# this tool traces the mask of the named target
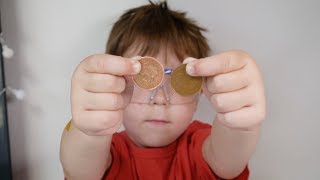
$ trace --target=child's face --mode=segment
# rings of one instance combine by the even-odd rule
[[[138,146],[145,147],[156,147],[165,146],[176,140],[187,128],[191,121],[197,106],[197,100],[192,101],[192,103],[184,103],[177,105],[166,105],[167,101],[163,90],[159,90],[155,95],[154,99],[152,104],[148,103],[142,103],[134,101],[131,101],[125,110],[124,115],[124,125],[128,135]],[[169,51],[162,51],[155,57],[165,68],[176,69],[181,63],[175,55]],[[133,99],[139,97],[150,97],[150,91],[142,90],[135,86],[133,92]],[[137,56],[140,54],[128,53],[124,56],[129,57]]]

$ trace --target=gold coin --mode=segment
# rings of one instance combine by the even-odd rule
[[[193,95],[197,93],[201,90],[203,81],[203,78],[201,77],[191,76],[187,74],[186,69],[186,64],[182,64],[172,72],[171,77],[171,85],[175,92],[182,96],[189,96]]]
[[[71,125],[71,119],[67,124],[65,128],[67,132],[68,130],[69,132]]]
[[[133,80],[135,84],[139,87],[143,89],[152,90],[156,88],[162,83],[164,76],[164,72],[162,64],[154,58],[150,57],[142,57],[139,61],[141,64],[141,69],[140,73],[133,76]]]

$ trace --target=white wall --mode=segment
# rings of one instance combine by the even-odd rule
[[[193,1],[189,0],[179,1],[170,0],[169,4],[174,8],[188,11],[189,15],[208,28],[207,36],[215,52],[231,49],[242,49],[251,53],[256,59],[264,74],[266,84],[268,104],[268,116],[263,128],[262,136],[256,152],[250,163],[251,171],[251,179],[260,179],[264,180],[275,179],[317,179],[320,175],[320,140],[320,113],[319,109],[320,95],[320,73],[318,69],[320,65],[320,23],[319,1],[293,1],[287,0],[251,1],[247,0],[237,1],[232,0],[216,1]],[[6,61],[6,76],[7,84],[11,86],[25,89],[27,96],[23,102],[14,101],[9,104],[9,121],[14,179],[41,180],[46,179],[62,179],[62,173],[58,155],[59,151],[60,134],[70,117],[69,94],[71,74],[78,63],[85,57],[91,54],[103,52],[106,39],[109,30],[116,17],[126,9],[146,2],[146,0],[128,0],[110,1],[96,0],[92,1],[76,0],[58,0],[54,1],[44,0],[0,0],[3,30],[8,45],[14,49],[16,53],[13,59]],[[212,120],[212,111],[207,101],[203,101],[199,111],[196,116],[208,122]]]

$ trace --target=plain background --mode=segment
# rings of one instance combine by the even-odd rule
[[[285,0],[268,0],[263,1],[245,0],[226,0],[222,1],[212,0],[193,1],[189,0],[177,1],[170,0],[169,4],[172,8],[188,12],[189,17],[193,18],[209,30],[206,34],[214,53],[232,49],[241,49],[250,53],[258,62],[264,75],[268,102],[268,115],[263,127],[262,135],[255,154],[250,162],[251,179],[266,180],[274,179],[278,180],[289,179],[318,179],[320,175],[320,130],[320,82],[319,78],[320,56],[320,1],[314,0],[299,1]],[[70,118],[69,92],[70,88],[70,78],[75,67],[82,59],[89,55],[103,52],[108,33],[114,21],[126,9],[147,3],[147,0],[119,0],[115,1],[99,0],[1,0],[2,25],[6,42],[15,52],[15,56],[11,59],[6,60],[6,78],[8,86],[25,89],[27,96],[23,101],[10,101],[9,106],[9,120],[14,179],[39,180],[54,180],[63,178],[62,171],[59,160],[59,147],[61,132]],[[210,123],[213,118],[213,112],[208,102],[204,100],[196,117]]]

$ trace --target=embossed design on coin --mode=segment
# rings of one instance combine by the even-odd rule
[[[156,88],[162,83],[164,76],[164,72],[162,64],[155,59],[156,58],[148,57],[142,57],[139,61],[141,64],[141,69],[140,73],[133,76],[133,80],[135,84],[139,87],[143,89],[152,90]]]
[[[197,93],[201,90],[203,81],[203,78],[201,77],[191,76],[187,74],[186,69],[186,64],[182,64],[172,72],[171,77],[171,85],[175,92],[182,96],[189,96],[193,95]]]

